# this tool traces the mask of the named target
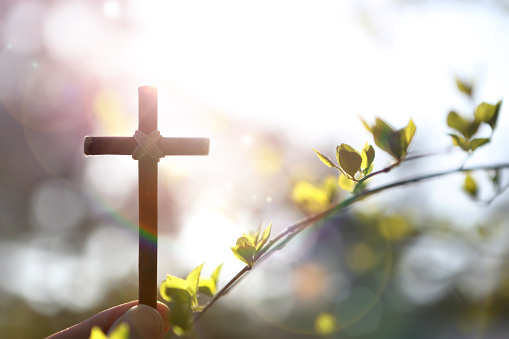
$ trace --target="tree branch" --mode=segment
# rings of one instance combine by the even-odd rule
[[[275,252],[283,248],[291,239],[309,226],[321,220],[330,215],[341,212],[348,207],[361,200],[372,195],[380,193],[387,190],[437,178],[457,173],[469,171],[492,170],[509,169],[509,163],[502,163],[497,165],[484,165],[465,168],[462,167],[449,170],[422,175],[407,179],[397,181],[367,190],[356,193],[343,201],[318,214],[310,216],[300,220],[294,224],[287,227],[269,241],[255,259],[255,263],[263,261],[269,257]],[[252,269],[246,266],[222,288],[206,306],[202,311],[195,316],[195,322],[199,320],[206,311],[219,299],[223,296],[243,278],[247,272]],[[392,165],[386,168],[396,167]]]

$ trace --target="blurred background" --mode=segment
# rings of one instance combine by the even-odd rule
[[[406,177],[459,167],[465,160],[464,153],[452,150],[446,118],[451,108],[468,115],[480,101],[495,103],[509,93],[509,1],[444,0],[244,1],[1,0],[0,9],[0,338],[42,338],[114,305],[137,299],[137,164],[128,156],[83,156],[84,136],[131,136],[137,127],[137,86],[149,85],[159,87],[159,127],[163,136],[211,137],[209,157],[167,157],[159,165],[159,273],[161,282],[168,273],[182,277],[205,260],[204,274],[210,274],[218,264],[224,263],[219,285],[224,284],[244,266],[229,250],[242,233],[272,221],[274,233],[348,195],[335,186],[336,173],[318,160],[313,148],[333,158],[336,145],[347,143],[360,150],[371,137],[359,121],[359,115],[371,122],[378,115],[398,129],[413,118],[418,129],[410,153],[442,152],[437,156],[410,162],[370,182],[372,187]],[[379,194],[297,236],[288,246],[255,269],[201,319],[193,338],[505,338],[509,333],[509,279],[507,257],[509,252],[508,193],[487,205],[482,202],[494,196],[486,172],[473,173],[480,186],[480,201],[474,201],[462,191],[464,176],[459,174]],[[467,160],[466,165],[508,162],[509,113],[503,104],[493,141]],[[474,101],[457,91],[455,77],[474,84]],[[388,165],[390,158],[376,148],[375,170]]]

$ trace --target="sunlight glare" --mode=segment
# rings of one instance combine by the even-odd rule
[[[48,49],[57,59],[61,59],[67,61],[79,59],[84,60],[89,59],[96,54],[96,45],[103,33],[96,19],[93,7],[88,2],[80,1],[74,1],[72,2],[57,2],[50,8],[45,21],[42,34],[45,44]]]
[[[103,6],[103,12],[107,17],[111,18],[115,18],[119,16],[121,9],[121,8],[118,2],[116,1],[106,1]]]
[[[184,222],[179,235],[176,241],[181,247],[188,250],[188,255],[185,257],[189,260],[188,265],[196,265],[201,263],[206,257],[207,267],[213,268],[222,263],[238,261],[233,255],[230,248],[235,245],[237,237],[242,234],[238,227],[225,215],[213,209],[201,209],[200,211],[188,214],[187,218]]]

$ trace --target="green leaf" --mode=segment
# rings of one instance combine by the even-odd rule
[[[336,154],[338,162],[341,167],[350,177],[354,178],[356,173],[360,170],[361,165],[362,161],[362,158],[358,151],[357,151],[350,146],[346,144],[342,144],[336,148]]]
[[[368,131],[372,133],[372,127],[370,126],[369,125],[362,117],[359,117],[364,126]]]
[[[198,302],[197,297],[199,281],[202,268],[204,264],[202,262],[202,264],[198,266],[190,272],[186,278],[186,282],[188,283],[188,291],[192,299],[192,306],[198,306]]]
[[[473,89],[473,85],[471,83],[467,83],[463,81],[458,77],[456,77],[456,84],[458,89],[463,93],[469,96],[472,96]]]
[[[312,150],[315,151],[319,158],[323,163],[329,167],[337,168],[336,164],[333,162],[328,158],[324,155],[322,154],[318,151],[314,149]]]
[[[447,122],[448,126],[456,130],[462,134],[466,139],[470,139],[477,131],[480,124],[480,121],[476,119],[474,120],[468,120],[464,118],[457,113],[451,110],[447,118]]]
[[[494,105],[483,102],[477,107],[474,114],[477,119],[490,125],[493,131],[496,126],[501,105],[502,101],[500,101]]]
[[[198,290],[199,278],[203,264],[201,264],[192,270],[188,275],[185,280],[175,276],[167,275],[166,281],[163,281],[160,287],[160,293],[164,300],[168,301],[172,319],[172,329],[174,333],[180,336],[189,334],[192,329],[193,319],[193,310],[198,308],[197,294]]]
[[[384,151],[388,153],[398,161],[402,160],[406,157],[408,148],[414,136],[416,129],[412,119],[411,118],[407,126],[397,131],[394,130],[391,126],[381,119],[377,117],[375,124],[371,129],[374,139],[376,145]]]
[[[231,248],[234,254],[237,258],[245,263],[251,268],[254,263],[254,256],[256,252],[255,246],[249,238],[245,237],[241,237],[237,240],[236,247]]]
[[[179,293],[174,301],[169,303],[168,305],[170,309],[172,327],[171,328],[174,333],[178,336],[182,336],[190,334],[192,330],[194,321],[193,314],[192,303],[189,294],[182,290],[180,291],[184,293]]]
[[[404,129],[403,127],[403,133],[405,145],[404,147],[405,153],[414,136],[416,131],[416,127],[412,119],[411,118],[408,124]]]
[[[371,163],[369,167],[364,169],[363,170],[363,175],[366,176],[370,174],[373,170],[373,163]]]
[[[473,199],[477,198],[478,191],[478,187],[476,182],[474,178],[468,173],[467,173],[465,177],[464,185],[463,187],[464,191],[468,193]]]
[[[271,229],[272,223],[269,223],[269,224],[265,229],[259,241],[256,245],[256,251],[259,252],[268,241],[270,236]]]
[[[364,175],[370,174],[367,171],[370,167],[372,171],[372,164],[374,160],[375,156],[375,152],[373,147],[367,143],[366,143],[361,153],[361,155],[362,161],[361,166],[364,170]]]
[[[469,146],[471,150],[472,151],[476,151],[474,150],[481,146],[482,146],[490,142],[490,139],[488,138],[479,138],[475,139],[472,139],[470,142]]]
[[[160,293],[163,299],[169,302],[173,301],[175,292],[177,290],[182,290],[189,294],[189,285],[187,281],[178,277],[172,276],[168,274],[166,280],[161,283],[160,289]]]
[[[470,150],[470,145],[464,138],[459,136],[455,134],[448,134],[452,137],[453,141],[453,144],[462,148],[463,150],[468,151]]]
[[[129,326],[127,323],[123,322],[116,326],[113,330],[109,336],[108,336],[102,332],[101,328],[98,326],[94,326],[91,331],[91,333],[89,339],[129,339],[130,335],[130,331]]]
[[[394,138],[395,133],[396,134],[395,130],[381,119],[377,117],[376,121],[375,126],[372,127],[372,131],[375,143],[377,146],[397,159],[399,159],[401,153],[400,146],[400,142],[399,138]]]
[[[174,333],[180,336],[190,333],[193,321],[193,314],[192,307],[193,299],[189,293],[189,282],[173,276],[169,276],[161,285],[160,290],[161,295],[167,302],[170,309],[171,315],[172,329]]]
[[[349,192],[353,192],[356,186],[356,182],[353,181],[348,178],[344,175],[342,175],[340,174],[338,178],[338,183],[340,187],[341,188]]]
[[[212,297],[217,293],[217,283],[220,271],[221,271],[223,264],[220,264],[214,271],[209,278],[206,278],[200,277],[198,288],[199,293]]]
[[[193,306],[197,306],[197,295],[199,278],[203,263],[190,272],[185,280],[168,274],[166,280],[161,284],[160,289],[160,293],[163,299],[169,302],[174,301],[177,297],[182,302],[184,297],[187,301],[187,298],[181,294],[184,292],[188,294]]]

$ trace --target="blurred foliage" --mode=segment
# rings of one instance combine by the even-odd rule
[[[291,198],[298,208],[302,210],[306,213],[312,214],[322,212],[337,202],[338,188],[337,179],[333,176],[327,175],[318,186],[306,180],[300,180],[295,183],[292,190]]]

